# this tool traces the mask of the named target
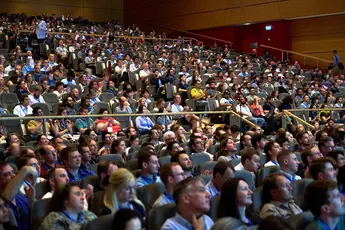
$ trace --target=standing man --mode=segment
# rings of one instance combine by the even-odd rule
[[[42,46],[45,40],[46,36],[46,32],[47,28],[46,27],[46,23],[43,19],[42,16],[38,16],[37,18],[38,22],[35,31],[36,36],[37,34],[37,39],[39,46],[39,52],[40,56],[45,56],[43,46]]]
[[[341,62],[340,57],[337,52],[337,50],[334,50],[333,53],[333,66],[336,67],[338,66],[340,62]]]

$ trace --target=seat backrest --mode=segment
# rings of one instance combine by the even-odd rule
[[[304,199],[304,194],[306,187],[314,180],[310,179],[300,179],[302,180],[297,180],[292,183],[293,193],[294,199],[296,204],[303,210],[307,210],[306,207]]]
[[[160,206],[150,211],[148,217],[147,225],[147,229],[152,230],[160,230],[162,226],[166,220],[172,217],[176,214],[176,207],[175,203],[170,203],[172,204],[168,204],[161,206]]]
[[[138,160],[136,159],[132,159],[126,162],[126,167],[129,171],[133,171],[134,170],[139,169],[139,167]]]
[[[99,158],[99,162],[104,161],[123,161],[122,156],[121,156],[117,154],[107,154],[105,155],[101,155]]]
[[[100,216],[102,207],[103,207],[103,204],[104,190],[100,191],[99,191],[93,194],[90,200],[89,206],[89,210],[95,214],[95,215]]]
[[[57,94],[53,93],[46,93],[42,95],[44,99],[45,102],[48,103],[59,103],[59,100]]]
[[[236,167],[237,165],[241,163],[241,158],[235,158],[230,161],[230,162],[232,166],[232,167]]]
[[[41,199],[44,195],[50,191],[50,189],[48,181],[44,181],[35,185],[35,192],[36,198],[37,200]]]
[[[96,219],[93,220],[88,222],[87,224],[82,227],[82,230],[93,230],[97,229],[108,230],[112,230],[113,228],[114,213],[109,215],[101,216]]]
[[[81,189],[86,189],[88,185],[89,184],[93,186],[94,187],[95,187],[99,186],[100,182],[99,177],[98,179],[98,175],[92,175],[85,177],[80,181],[80,185]]]
[[[32,213],[35,215],[31,215],[31,226],[33,230],[38,230],[45,217],[49,214],[49,207],[51,200],[51,198],[47,199],[39,200],[35,202],[34,203],[32,209]]]
[[[270,167],[266,167],[259,169],[258,176],[259,176],[258,181],[258,186],[259,186],[263,185],[263,182],[266,177],[271,174],[280,172],[280,168],[275,166],[268,166]]]
[[[197,174],[201,174],[205,172],[207,170],[211,170],[209,171],[213,172],[213,169],[217,163],[216,161],[209,161],[204,163],[203,163],[199,165],[195,168],[195,173]]]
[[[219,148],[219,144],[215,144],[217,145],[213,145],[209,147],[207,151],[211,154],[214,155],[217,151],[218,146]]]
[[[250,189],[253,190],[254,190],[255,186],[254,177],[252,173],[246,170],[239,170],[235,172],[235,177],[237,178],[241,178],[245,180],[249,186]]]
[[[6,158],[5,161],[5,162],[15,164],[16,162],[17,157],[15,156],[10,156]]]
[[[143,205],[144,204],[147,211],[152,209],[154,203],[158,198],[160,195],[164,193],[165,189],[165,188],[164,184],[159,182],[160,183],[154,183],[141,187],[137,189],[137,195],[138,199],[142,201]]]
[[[253,194],[252,201],[253,199],[252,207],[252,211],[253,209],[254,213],[259,214],[262,203],[262,186],[255,188],[254,192],[253,190]]]
[[[210,208],[208,212],[207,213],[208,216],[212,218],[211,219],[215,222],[218,218],[218,208],[220,201],[220,196],[218,195],[213,197],[210,200]]]
[[[36,104],[32,104],[31,106],[33,109],[37,107],[39,107],[42,111],[44,115],[45,116],[49,116],[50,112],[50,109],[48,104],[44,103],[34,103]]]
[[[160,166],[162,166],[171,162],[171,156],[165,156],[160,158],[159,157],[159,162]]]
[[[208,161],[210,161],[210,158],[208,154],[204,153],[197,153],[190,156],[190,157],[193,164],[193,167],[195,167],[199,165]]]

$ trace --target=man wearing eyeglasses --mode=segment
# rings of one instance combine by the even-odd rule
[[[186,177],[183,170],[179,164],[177,163],[171,163],[163,165],[160,169],[160,173],[159,174],[161,179],[165,186],[165,191],[155,202],[152,208],[156,208],[160,206],[174,202],[173,197],[173,192],[176,185],[178,183],[184,179],[186,178]]]
[[[0,163],[0,185],[1,197],[8,203],[8,207],[12,210],[19,228],[19,229],[28,230],[30,218],[29,219],[30,206],[30,202],[32,202],[34,198],[33,196],[34,192],[34,187],[31,185],[29,189],[25,189],[26,195],[20,193],[19,191],[25,180],[28,176],[32,178],[37,178],[37,171],[34,167],[30,166],[23,166],[16,176],[11,165],[5,162],[2,163]]]
[[[321,137],[318,143],[319,148],[323,156],[326,157],[328,156],[328,152],[330,152],[334,150],[335,146],[334,141],[332,137]]]
[[[210,210],[210,195],[200,177],[196,177],[192,178],[188,178],[183,180],[177,184],[174,190],[173,197],[177,207],[177,212],[175,216],[166,220],[161,230],[188,230],[197,229],[210,230],[214,223],[211,218],[204,214]]]
[[[48,170],[56,167],[57,163],[57,152],[55,148],[53,146],[49,145],[45,145],[41,147],[39,151],[44,160],[45,161],[40,164],[40,172],[41,176],[45,178],[47,175]]]

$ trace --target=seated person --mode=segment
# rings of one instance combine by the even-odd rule
[[[243,179],[237,178],[233,178],[233,179],[226,181],[223,186],[221,190],[220,200],[218,210],[218,218],[229,217],[233,217],[234,221],[239,220],[243,222],[243,225],[250,227],[256,223],[255,219],[254,214],[250,212],[248,208],[252,203],[252,196],[253,192],[250,189],[248,185]]]
[[[278,162],[280,166],[280,170],[290,182],[292,182],[296,180],[300,180],[302,178],[299,176],[295,174],[298,172],[298,168],[299,162],[296,157],[295,153],[292,152],[288,150],[289,151],[283,150],[278,156]]]
[[[183,150],[182,150],[171,156],[171,162],[175,162],[179,164],[183,170],[186,177],[193,177],[192,170],[193,169],[192,162],[189,155]]]
[[[27,95],[23,95],[19,97],[20,101],[20,104],[16,106],[13,110],[13,114],[15,114],[19,116],[19,117],[23,117],[29,115],[29,114],[33,114],[33,110],[31,106],[29,104],[30,100],[28,96]]]
[[[36,119],[34,120],[30,120],[27,125],[28,130],[29,134],[30,132],[31,140],[35,140],[37,137],[38,136],[43,134],[47,136],[49,135],[49,131],[51,128],[53,134],[54,132],[55,134],[55,129],[50,125],[50,121],[48,119],[46,122],[46,128],[45,132],[47,133],[42,133],[44,132],[43,129],[44,120],[42,119]],[[42,109],[38,107],[35,107],[33,110],[33,116],[39,117],[44,115],[43,114]]]
[[[334,168],[333,161],[331,158],[321,158],[313,160],[309,169],[309,172],[313,180],[330,180],[337,181],[337,172]]]
[[[96,129],[96,122],[94,122],[92,118],[88,117],[83,117],[85,118],[78,118],[75,123],[75,126],[78,131],[82,134],[87,130],[89,129],[92,130]],[[80,110],[80,115],[87,115],[89,114],[88,109],[87,107],[81,107]]]
[[[322,156],[319,149],[317,145],[315,145],[305,148],[301,154],[301,158],[303,163],[303,167],[300,167],[298,174],[300,177],[305,178],[311,179],[311,176],[309,171],[313,160],[321,158]]]
[[[344,223],[344,219],[345,209],[344,200],[341,194],[338,189],[336,182],[329,180],[318,180],[310,183],[307,187],[305,193],[305,200],[307,205],[315,218],[306,228],[306,230],[325,229],[339,229],[337,230],[345,229]]]
[[[57,163],[58,158],[57,157],[57,152],[55,148],[51,145],[47,144],[49,145],[42,145],[39,150],[41,157],[42,159],[43,157],[43,162],[40,163],[40,176],[44,178],[46,178],[47,174],[49,169],[55,168],[58,164]]]
[[[264,148],[264,151],[266,154],[268,162],[264,164],[264,167],[275,166],[279,167],[280,166],[278,162],[278,156],[282,149],[280,145],[276,142],[275,141],[271,141],[267,143]]]
[[[260,166],[260,156],[258,152],[254,149],[247,149],[243,151],[243,154],[241,158],[241,163],[240,163],[236,166],[235,167],[235,171],[244,170],[251,172],[254,176],[256,174]]]
[[[221,161],[217,163],[213,169],[213,179],[205,186],[211,196],[210,198],[219,195],[222,187],[225,182],[230,179],[233,179],[235,175],[234,176],[234,171],[224,162]]]
[[[69,181],[68,175],[66,170],[64,168],[60,167],[56,167],[48,170],[47,175],[46,177],[50,188],[50,191],[45,194],[44,195],[41,199],[45,199],[52,198],[54,191],[59,188],[66,185]]]
[[[34,179],[38,177],[37,171],[34,167],[30,166],[23,166],[16,176],[14,173],[14,169],[8,163],[4,162],[0,162],[0,176],[1,174],[0,187],[1,197],[8,204],[8,208],[12,211],[15,217],[19,229],[24,230],[30,230],[29,226],[30,220],[29,215],[32,204],[34,200],[34,196],[33,185],[29,188],[24,188],[28,195],[24,195],[20,193],[20,189],[23,184],[25,180],[28,176]]]
[[[95,122],[97,126],[97,130],[100,132],[106,131],[110,133],[116,133],[121,130],[120,123],[117,121],[112,117],[104,116],[105,117],[101,117],[97,120]],[[99,114],[109,114],[109,113],[108,109],[104,108],[102,108],[99,110]]]
[[[199,111],[204,111],[206,106],[207,106],[206,95],[204,91],[201,87],[201,82],[200,80],[196,80],[194,85],[190,92],[191,96],[196,102],[196,110]]]
[[[51,212],[44,219],[40,227],[40,230],[60,229],[64,229],[67,225],[69,229],[80,229],[82,225],[88,222],[97,218],[97,216],[88,210],[84,210],[84,203],[87,202],[84,197],[84,193],[76,183],[68,183],[61,189],[55,191],[51,200],[50,208]]]
[[[135,178],[131,172],[124,168],[121,168],[116,170],[111,174],[109,179],[109,183],[105,190],[103,206],[101,211],[101,215],[116,214],[119,210],[124,209],[130,209],[135,211],[139,216],[143,225],[146,217],[146,213],[145,208],[141,201],[137,199],[135,190],[136,186]]]
[[[71,144],[62,150],[60,154],[62,163],[63,163],[68,174],[69,180],[72,182],[78,182],[83,178],[92,175],[96,175],[93,171],[80,168],[81,164],[81,155],[78,150],[77,146],[73,144]]]
[[[177,212],[175,216],[166,220],[161,229],[162,230],[170,230],[193,229],[199,229],[198,227],[204,230],[210,230],[214,223],[210,217],[204,214],[210,210],[210,195],[204,185],[201,178],[196,177],[194,178],[188,178],[183,180],[177,184],[174,190],[173,197],[177,207]],[[203,228],[198,225],[202,224]]]
[[[229,138],[224,138],[219,145],[216,153],[217,161],[221,161],[228,162],[232,160],[233,159],[239,158],[241,157],[237,155],[238,149],[237,151],[236,145],[232,138],[227,137]]]
[[[138,157],[138,161],[139,167],[142,171],[142,173],[140,177],[136,179],[137,186],[140,187],[154,183],[162,182],[161,181],[159,176],[157,176],[159,167],[159,163],[156,154],[149,152],[141,152]]]
[[[41,93],[42,95],[42,87],[38,85],[37,85],[33,91],[32,94],[28,95],[30,101],[29,102],[30,105],[37,103],[45,103],[45,101],[42,96]]]
[[[303,212],[299,206],[294,202],[292,192],[291,182],[286,178],[284,174],[280,173],[276,173],[270,175],[265,179],[263,184],[262,199],[263,205],[260,212],[260,218],[263,219],[271,215],[275,216],[279,216],[285,219]]]
[[[99,191],[105,190],[109,183],[109,178],[112,172],[113,172],[118,169],[117,163],[112,161],[102,161],[98,164],[97,169],[97,173],[100,183],[94,187],[94,191],[95,193]]]
[[[154,203],[153,208],[156,208],[163,205],[171,203],[174,203],[173,196],[173,192],[176,185],[181,181],[186,178],[186,177],[183,170],[179,164],[177,163],[170,163],[164,165],[160,168],[159,173],[161,179],[165,186],[165,191]]]
[[[140,217],[134,210],[128,209],[120,209],[114,216],[114,218],[112,228],[114,230],[128,230],[126,229],[135,230],[141,230],[142,228]]]

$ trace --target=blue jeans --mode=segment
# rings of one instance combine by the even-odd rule
[[[265,121],[263,118],[253,117],[249,117],[251,118],[247,117],[246,119],[256,124],[261,127],[264,125]]]

